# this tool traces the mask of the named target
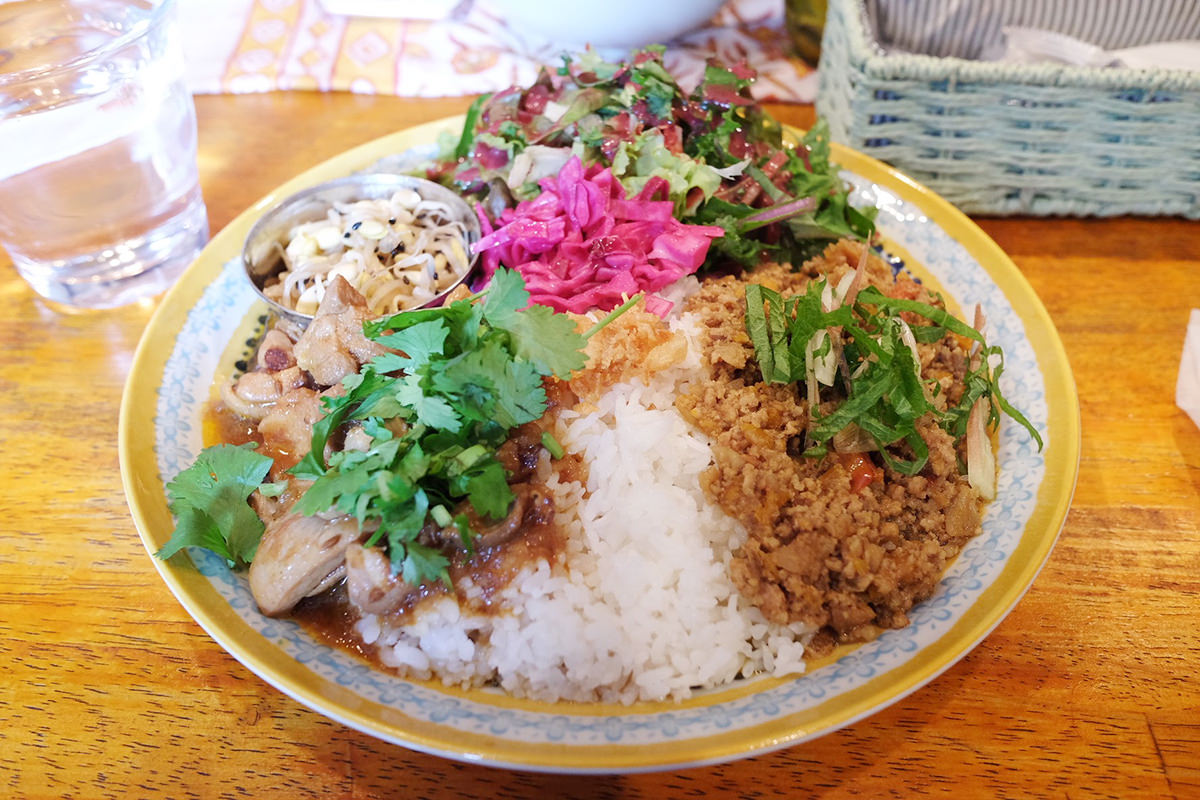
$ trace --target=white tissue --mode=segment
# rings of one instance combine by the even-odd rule
[[[1040,63],[1057,63],[1089,67],[1123,67],[1141,69],[1175,69],[1200,71],[1200,41],[1187,40],[1153,43],[1137,47],[1108,51],[1082,40],[1063,34],[1047,30],[1005,25],[1003,45],[984,48],[983,59],[1025,64]]]
[[[1176,69],[1194,71],[1200,71],[1200,41],[1181,41],[1165,42],[1113,51],[1113,53],[1124,66],[1139,69]]]
[[[1200,427],[1200,309],[1193,309],[1190,314],[1176,386],[1176,405],[1187,413],[1196,425]]]
[[[1101,48],[1079,39],[1053,31],[1022,27],[1004,26],[1004,46],[999,52],[985,53],[985,57],[990,56],[995,60],[1013,63],[1029,64],[1051,62],[1081,66],[1102,67],[1114,65],[1114,57]]]

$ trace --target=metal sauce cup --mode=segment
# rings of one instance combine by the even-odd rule
[[[242,259],[246,275],[257,293],[276,315],[305,328],[314,316],[288,308],[266,296],[263,290],[271,279],[286,269],[282,254],[289,232],[299,224],[323,219],[334,204],[388,198],[399,189],[411,189],[423,198],[444,203],[451,209],[454,219],[463,223],[467,231],[462,245],[468,256],[468,268],[462,276],[432,299],[414,308],[439,306],[450,292],[468,280],[476,268],[477,256],[471,253],[471,247],[481,236],[478,219],[469,204],[453,191],[433,182],[412,176],[380,173],[365,173],[327,181],[296,193],[284,199],[264,213],[251,229],[244,243]]]

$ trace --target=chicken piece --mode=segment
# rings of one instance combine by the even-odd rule
[[[530,422],[517,427],[497,450],[497,459],[509,474],[508,480],[512,482],[526,481],[536,470],[543,446],[542,441],[543,430],[536,422]]]
[[[311,374],[315,382],[321,386],[331,386],[340,382],[342,378],[357,371],[361,365],[386,352],[383,346],[367,338],[362,331],[363,323],[371,317],[365,298],[340,276],[330,283],[313,320],[294,345],[293,352],[296,363]]]
[[[292,507],[314,482],[287,475],[286,487],[280,495],[268,497],[257,491],[253,492],[249,498],[249,502],[259,517],[265,524],[269,524],[272,520],[288,513]]]
[[[306,382],[306,374],[295,364],[276,372],[265,370],[257,370],[243,374],[235,382],[226,384],[221,387],[222,401],[227,407],[242,417],[250,420],[261,421],[284,394],[294,389],[304,386]]]
[[[344,564],[347,548],[363,536],[356,521],[352,517],[344,516],[329,520],[316,516],[309,517],[290,512],[268,523],[249,571],[250,589],[262,613],[272,617],[286,614],[304,597],[315,595],[329,588],[344,576]]]
[[[345,555],[346,589],[350,603],[365,613],[376,614],[386,614],[396,611],[410,594],[418,589],[392,573],[389,559],[381,547],[365,547],[360,544],[352,544],[347,549]]]
[[[529,484],[514,484],[510,486],[515,496],[508,513],[503,519],[496,521],[484,520],[478,516],[469,502],[465,501],[455,508],[454,514],[462,513],[466,515],[468,524],[474,533],[473,544],[476,550],[486,549],[504,544],[515,538],[530,526],[550,523],[554,519],[555,507],[551,496]],[[463,549],[463,544],[457,527],[452,524],[441,528],[431,525],[421,533],[425,543],[441,548]]]
[[[284,370],[295,365],[294,348],[294,341],[285,333],[277,327],[269,329],[264,335],[256,355],[256,363],[259,369],[268,370],[274,372]]]
[[[259,423],[258,432],[262,436],[264,447],[276,458],[273,472],[282,472],[299,462],[311,450],[312,426],[324,416],[319,393],[306,387],[300,387],[287,392],[272,406]]]

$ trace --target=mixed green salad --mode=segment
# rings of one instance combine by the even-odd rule
[[[480,97],[470,108],[461,135],[444,139],[439,159],[427,174],[483,204],[485,223],[498,226],[538,216],[536,202],[574,158],[591,177],[607,171],[620,185],[626,198],[669,202],[673,217],[683,223],[710,228],[698,272],[735,265],[751,267],[765,259],[798,264],[838,238],[871,239],[876,208],[858,209],[850,203],[848,186],[831,162],[828,126],[820,120],[796,142],[785,142],[784,130],[750,95],[754,70],[710,62],[699,85],[686,93],[663,65],[662,48],[652,47],[637,53],[627,63],[607,63],[591,51],[565,61],[554,76],[544,69],[534,84]],[[595,250],[568,255],[583,260]]]

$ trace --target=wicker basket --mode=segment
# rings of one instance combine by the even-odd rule
[[[833,139],[896,166],[969,213],[1101,216],[1124,214],[1200,216],[1200,72],[1010,64],[886,52],[873,37],[873,22],[861,0],[830,0],[819,67],[818,113],[829,121]]]

